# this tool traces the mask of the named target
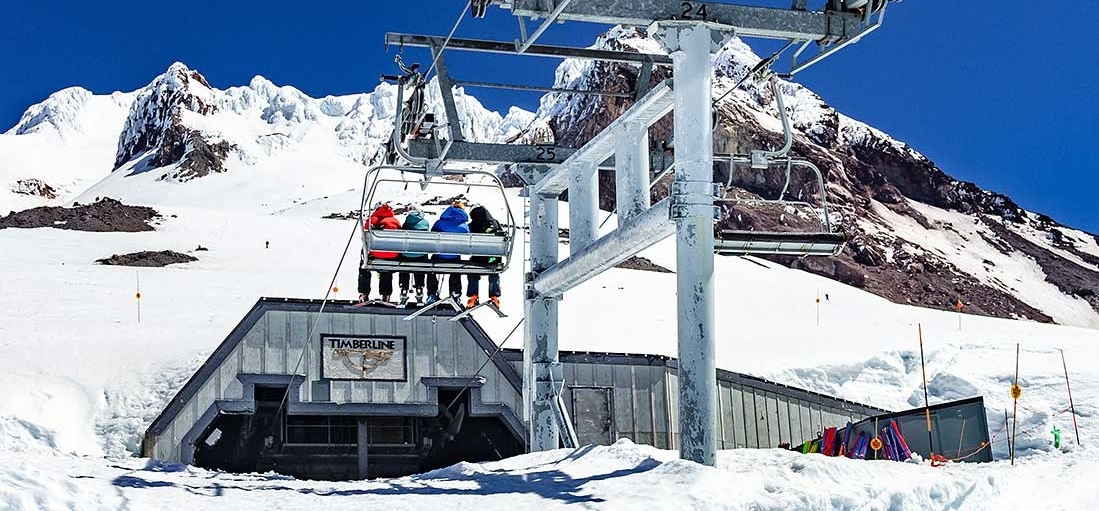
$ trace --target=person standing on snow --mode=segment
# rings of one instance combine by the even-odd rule
[[[493,218],[490,212],[482,206],[476,206],[470,212],[470,218],[469,229],[471,233],[503,235],[503,229],[497,220]],[[468,281],[467,294],[467,308],[472,308],[478,304],[480,275],[471,274],[466,276]],[[489,299],[499,309],[501,292],[500,285],[500,277],[497,273],[488,275]],[[470,263],[493,264],[497,262],[497,258],[492,256],[470,256]]]
[[[387,203],[382,203],[377,206],[363,229],[388,229],[397,230],[401,229],[401,224],[394,215],[393,209]],[[358,283],[358,288],[361,302],[369,299],[371,288],[371,279],[370,272],[364,268],[366,259],[362,259],[360,265]],[[379,289],[382,301],[389,302],[393,291],[393,272],[379,272]],[[370,251],[366,258],[373,258],[390,260],[397,259],[399,255],[397,252],[381,251]]]
[[[430,231],[439,232],[462,233],[469,233],[469,216],[458,202],[446,209],[432,227]],[[428,304],[439,300],[439,275],[429,273],[427,277]],[[449,274],[449,293],[451,297],[460,298],[462,290],[461,274]],[[450,262],[457,262],[461,258],[455,254],[435,254],[431,256],[431,261]]]
[[[409,272],[403,271],[399,273],[398,280],[400,291],[400,302],[407,304],[410,284],[410,276],[414,284],[416,297],[415,303],[424,304],[424,292],[426,272]],[[412,205],[402,226],[402,230],[428,231],[431,227],[417,206]],[[405,261],[427,262],[429,254],[421,253],[401,253],[399,259]]]

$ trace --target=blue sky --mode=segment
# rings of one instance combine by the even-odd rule
[[[924,153],[951,175],[1009,195],[1026,208],[1049,214],[1064,223],[1099,233],[1099,208],[1094,197],[1099,187],[1099,153],[1092,147],[1099,134],[1099,55],[1090,36],[1099,24],[1099,13],[1085,0],[1063,0],[1030,4],[909,0],[891,5],[884,29],[797,77],[843,112],[888,132]],[[178,59],[201,72],[218,88],[244,84],[257,73],[315,96],[367,91],[376,86],[378,73],[393,72],[392,55],[382,47],[385,31],[446,35],[465,2],[461,0],[302,2],[264,0],[162,2],[136,1],[4,0],[0,5],[0,121],[0,132],[14,124],[26,107],[67,86],[80,85],[98,93],[140,88]],[[448,58],[453,76],[488,81],[520,80],[536,84],[549,84],[556,60],[518,59],[456,52]],[[458,36],[504,40],[516,37],[515,19],[495,6],[486,20],[464,19]],[[586,46],[605,26],[571,23],[552,27],[542,42]],[[484,104],[503,113],[511,103],[531,109],[538,103],[536,94],[477,90]],[[742,0],[745,4],[778,6],[789,3],[785,0]],[[428,61],[425,53],[410,49],[405,51],[408,61]]]

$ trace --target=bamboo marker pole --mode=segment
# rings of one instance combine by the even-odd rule
[[[926,369],[925,364],[923,343],[922,334],[922,324],[918,324],[918,333],[921,361],[921,368],[923,379],[923,389],[925,404],[925,413],[928,436],[930,458],[934,459],[934,453],[931,428],[931,420],[928,397],[927,388]]]
[[[136,282],[136,293],[135,293],[137,309],[137,322],[140,323],[141,321],[141,301],[140,280],[140,276],[139,271],[135,270]]]
[[[1071,413],[1073,419],[1074,429],[1078,447],[1080,444],[1080,440],[1078,428],[1071,391],[1067,369],[1067,364],[1065,361],[1064,353],[1063,349],[1060,349],[1066,380],[1066,387],[1067,387]]]
[[[816,326],[819,327],[820,325],[820,302],[821,304],[820,296],[820,292],[819,287],[817,289],[815,302],[816,304]]]
[[[1020,347],[1020,343],[1017,344],[1016,366],[1014,383],[1011,388],[1011,393],[1014,403],[1012,418],[1011,445],[1011,454],[1010,452],[1011,465],[1014,465],[1017,426],[1017,413],[1018,399],[1021,394],[1021,388],[1018,384],[1019,363]]]

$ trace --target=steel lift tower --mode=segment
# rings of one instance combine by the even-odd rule
[[[715,197],[721,193],[713,178],[713,103],[711,89],[711,56],[733,36],[786,40],[785,50],[793,49],[789,67],[779,75],[790,77],[856,41],[882,24],[887,0],[820,0],[810,9],[810,0],[793,0],[789,9],[677,0],[471,0],[474,17],[482,16],[489,5],[498,4],[519,18],[520,38],[511,43],[387,33],[387,45],[430,47],[437,62],[450,133],[444,146],[437,140],[408,140],[408,153],[437,169],[445,160],[511,165],[524,180],[530,203],[530,267],[526,278],[524,376],[530,450],[547,450],[574,443],[559,395],[563,381],[558,358],[558,302],[566,291],[674,233],[677,244],[679,428],[678,446],[682,458],[713,466],[716,454],[716,427],[714,262],[715,244]],[[601,91],[567,90],[452,80],[447,73],[442,50],[479,51],[543,57],[593,59],[640,64],[639,76],[648,77],[654,66],[673,66],[673,78],[651,88],[639,78],[633,106],[581,148],[474,143],[462,139],[451,91],[452,86],[521,88],[561,93],[620,95]],[[535,41],[553,23],[577,21],[647,27],[649,34],[667,50],[668,56],[539,45]],[[755,239],[718,240],[717,247],[735,246],[733,253],[777,253],[830,256],[842,247],[842,235],[826,232],[811,238],[772,233]],[[601,167],[615,170],[619,221],[617,229],[599,237],[597,225],[598,171]],[[674,165],[654,170],[660,155],[649,154],[648,130],[657,120],[674,111]],[[569,195],[570,257],[558,258],[558,197],[567,190]],[[785,156],[790,146],[778,152],[759,151],[726,159],[759,168],[796,162]],[[649,190],[653,170],[661,174],[675,168],[669,198],[650,205]],[[780,52],[752,72],[765,79],[776,65]],[[542,21],[528,36],[524,18]]]

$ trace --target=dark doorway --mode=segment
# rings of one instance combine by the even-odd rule
[[[457,389],[439,391],[440,411],[436,417],[325,415],[287,415],[285,406],[279,407],[287,387],[255,387],[256,414],[219,415],[196,443],[194,460],[197,466],[234,472],[273,471],[303,479],[340,480],[360,479],[360,450],[366,453],[366,477],[399,477],[444,467],[463,461],[477,462],[498,460],[525,452],[525,446],[498,417],[468,417],[469,392],[459,393]],[[365,439],[365,449],[359,449],[360,439]]]

